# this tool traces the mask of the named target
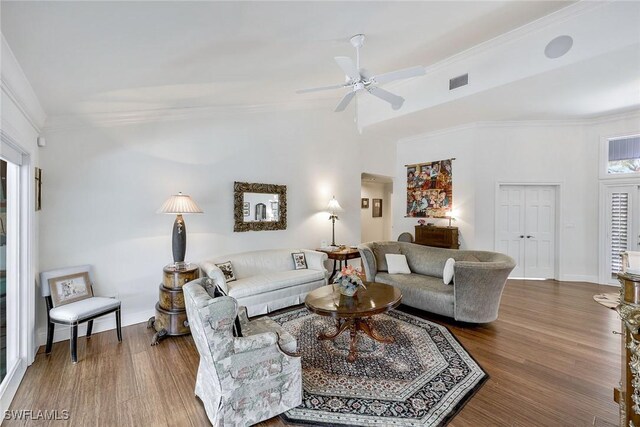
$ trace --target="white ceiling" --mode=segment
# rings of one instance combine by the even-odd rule
[[[395,113],[384,103],[367,95],[360,96],[359,124],[377,136],[393,139],[475,121],[585,118],[640,108],[640,19],[640,2],[550,2],[535,1],[317,2],[107,2],[1,1],[0,29],[50,117],[102,113],[125,113],[203,107],[280,109],[289,108],[320,108],[330,111],[342,95],[341,90],[297,95],[295,89],[339,83],[344,77],[332,57],[355,54],[347,39],[355,33],[365,33],[367,37],[362,53],[362,65],[376,74],[415,65],[427,66],[427,75],[387,86],[408,99],[403,108]],[[544,45],[552,38],[565,33],[574,36],[574,48],[564,57],[552,61],[543,56]],[[449,93],[446,85],[449,78],[469,71],[470,85]],[[342,114],[354,117],[352,105]]]
[[[352,34],[365,33],[367,37],[361,60],[368,69],[378,73],[415,65],[428,66],[567,6],[572,2],[520,1],[358,2],[18,2],[2,1],[1,30],[49,116],[209,106],[251,106],[268,104],[276,107],[319,100],[324,109],[328,99],[337,101],[342,94],[333,92],[300,96],[295,94],[295,89],[341,82],[344,76],[332,60],[337,55],[354,55],[348,40]]]

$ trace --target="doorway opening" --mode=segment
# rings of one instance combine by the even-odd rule
[[[391,177],[367,173],[361,173],[361,242],[394,240],[392,229],[392,210],[393,178]]]

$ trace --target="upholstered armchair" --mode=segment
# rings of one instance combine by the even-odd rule
[[[203,402],[207,415],[213,426],[242,426],[255,424],[302,404],[301,358],[294,354],[297,344],[295,339],[270,318],[265,318],[249,321],[243,308],[239,310],[235,299],[228,296],[212,298],[201,284],[202,278],[186,284],[183,288],[187,313],[191,332],[200,356],[195,388],[195,393]],[[234,322],[238,313],[243,337],[236,337],[233,332]]]

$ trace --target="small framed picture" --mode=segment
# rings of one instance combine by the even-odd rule
[[[250,202],[244,202],[243,205],[243,216],[246,217],[250,216]]]
[[[369,207],[369,198],[361,198],[361,208],[364,209],[368,209]]]
[[[372,199],[373,206],[372,209],[372,217],[382,217],[382,199]]]
[[[41,202],[42,198],[42,169],[36,167],[35,170],[35,210],[40,212],[42,206]]]
[[[64,276],[51,278],[48,280],[51,292],[51,295],[53,306],[56,307],[92,297],[93,293],[88,273],[87,271]]]

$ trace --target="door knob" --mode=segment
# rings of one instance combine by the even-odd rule
[[[533,237],[535,237],[531,235],[527,235],[526,238],[528,238],[528,239]]]
[[[521,238],[522,238],[526,237],[523,235],[518,236]],[[640,243],[639,242],[639,244],[640,244]]]

